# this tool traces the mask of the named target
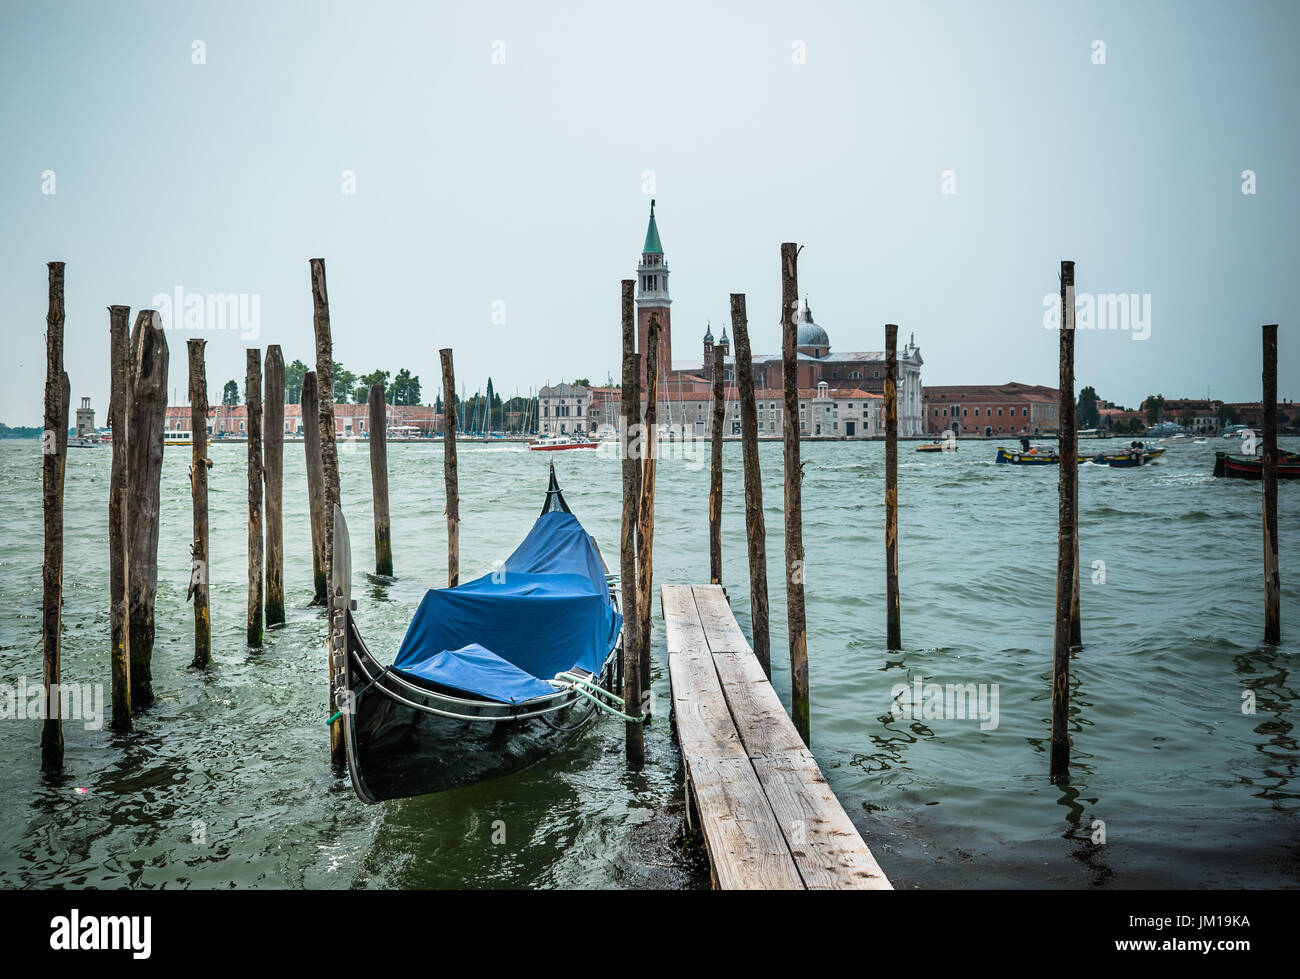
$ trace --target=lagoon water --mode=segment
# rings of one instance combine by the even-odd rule
[[[1283,645],[1262,647],[1260,484],[1212,479],[1213,450],[1229,444],[1213,438],[1207,445],[1173,444],[1160,462],[1138,470],[1080,467],[1083,647],[1073,658],[1073,782],[1054,787],[1046,777],[1055,567],[1056,469],[994,466],[995,442],[963,442],[955,455],[921,455],[900,444],[900,565],[904,652],[884,650],[883,443],[804,443],[804,506],[813,750],[830,783],[896,887],[1293,887],[1300,883],[1297,681],[1291,674],[1300,628],[1300,484],[1280,484]],[[191,670],[192,610],[185,602],[190,543],[189,448],[165,450],[154,678],[158,699],[127,737],[66,721],[66,774],[51,780],[39,774],[39,721],[11,718],[0,722],[0,887],[690,887],[708,883],[677,838],[682,818],[680,761],[668,722],[662,622],[656,624],[654,665],[657,705],[644,772],[625,772],[620,723],[596,720],[564,751],[521,773],[459,791],[366,808],[328,764],[323,617],[310,607],[311,571],[302,444],[286,444],[285,548],[289,622],[257,650],[245,646],[246,558],[245,446],[216,444],[211,451],[213,666]],[[354,442],[340,446],[342,496],[353,537],[357,617],[377,656],[389,662],[425,589],[445,582],[442,452],[436,443],[389,446],[396,583],[380,586],[363,577],[372,560],[368,449]],[[617,565],[620,464],[602,452],[529,453],[521,444],[460,446],[462,576],[488,572],[526,533],[542,504],[548,463],[553,459],[571,507]],[[108,686],[107,501],[110,451],[69,449],[65,520],[63,681]],[[0,684],[40,683],[41,522],[39,442],[0,442]],[[656,583],[707,581],[707,465],[666,454],[659,464],[655,550]],[[761,446],[769,543],[774,686],[788,706],[779,443]],[[890,691],[916,682],[997,685],[997,726],[971,718],[898,717]],[[724,579],[743,630],[750,632],[739,444],[725,445]]]

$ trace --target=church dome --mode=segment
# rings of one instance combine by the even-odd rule
[[[810,308],[806,298],[804,308],[797,330],[797,347],[829,348],[829,339],[825,330],[813,321]]]

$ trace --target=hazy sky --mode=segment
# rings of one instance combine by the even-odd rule
[[[260,336],[248,342],[237,331],[207,332],[209,389],[244,375],[244,347],[281,343],[286,359],[313,362],[308,258],[326,258],[336,358],[356,372],[408,367],[421,376],[427,401],[438,390],[438,347],[454,347],[458,379],[508,395],[546,381],[620,374],[619,279],[633,277],[653,195],[671,276],[675,360],[696,357],[706,321],[725,322],[730,291],[747,292],[755,350],[778,349],[779,243],[802,243],[799,284],[836,349],[881,349],[884,323],[894,321],[922,347],[925,384],[1056,382],[1057,336],[1043,327],[1043,296],[1056,292],[1060,259],[1078,262],[1078,292],[1150,295],[1149,339],[1124,330],[1078,334],[1078,381],[1130,407],[1147,394],[1259,399],[1260,323],[1281,322],[1281,396],[1299,398],[1295,282],[1300,246],[1300,3],[703,3],[320,4],[316,3],[5,4],[0,15],[0,314],[4,337],[0,422],[38,425],[42,412],[47,260],[67,262],[67,360],[74,404],[87,394],[106,420],[109,304],[148,307],[157,293],[239,293],[260,297]],[[172,389],[186,396],[185,333],[170,331]],[[1243,194],[1243,170],[1254,170],[1256,194]]]

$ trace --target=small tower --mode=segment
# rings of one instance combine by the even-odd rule
[[[651,314],[656,316],[660,328],[658,356],[658,368],[660,379],[672,370],[670,310],[671,301],[668,286],[669,269],[665,261],[655,216],[655,202],[652,198],[650,216],[640,263],[637,269],[638,289],[638,351],[641,355],[640,375],[643,393],[646,374],[646,355]]]
[[[95,430],[94,417],[94,411],[90,406],[90,397],[82,397],[81,405],[76,412],[76,435],[77,439],[92,438]]]
[[[712,381],[714,360],[714,340],[711,330],[711,323],[706,324],[706,333],[703,339],[703,373],[706,378]]]
[[[730,356],[730,342],[727,335],[726,326],[724,325],[721,337],[717,345],[722,349],[724,358]]]

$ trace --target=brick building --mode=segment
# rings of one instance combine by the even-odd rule
[[[1041,435],[1056,432],[1059,391],[1044,386],[1010,382],[1003,385],[961,385],[926,387],[922,398],[927,433],[937,436],[950,429],[958,436]]]

